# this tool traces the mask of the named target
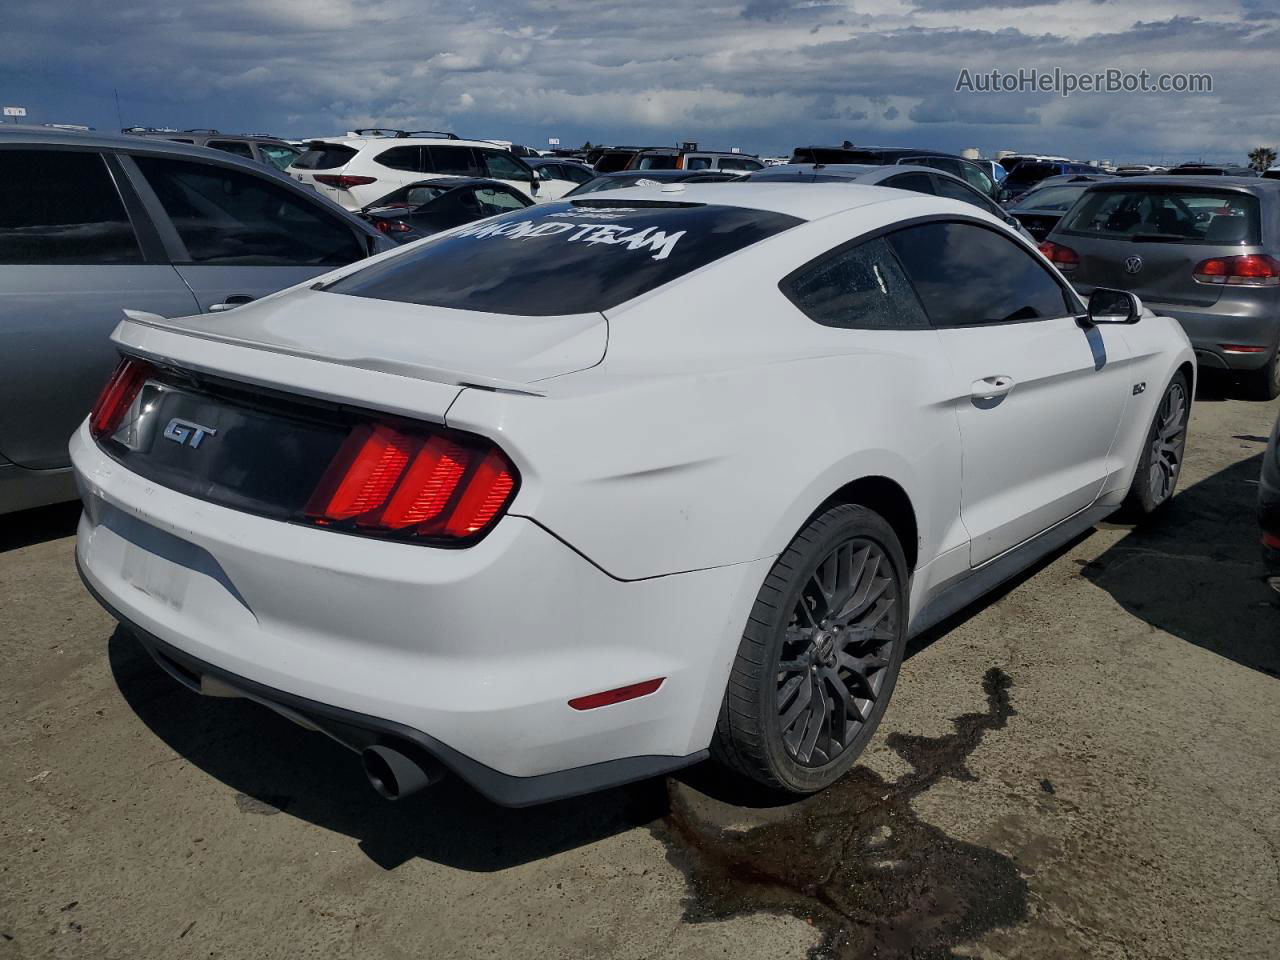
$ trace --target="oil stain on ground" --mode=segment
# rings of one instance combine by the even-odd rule
[[[955,958],[952,947],[975,940],[993,929],[1018,924],[1027,917],[1028,888],[1012,860],[999,852],[955,839],[915,815],[910,802],[945,777],[974,781],[965,763],[987,731],[1002,729],[1014,712],[1009,698],[1010,678],[994,667],[983,678],[988,710],[954,718],[954,732],[937,738],[890,734],[886,744],[912,765],[912,771],[891,784],[862,766],[827,791],[784,807],[743,809],[674,780],[670,789],[671,814],[653,828],[667,844],[669,859],[686,874],[691,888],[684,918],[695,923],[763,911],[789,913],[813,923],[824,935],[811,954],[815,958]]]

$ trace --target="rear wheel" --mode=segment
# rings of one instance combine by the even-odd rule
[[[712,751],[717,761],[765,785],[797,793],[815,792],[833,783],[853,766],[880,721],[896,682],[906,638],[906,564],[900,544],[891,527],[877,514],[859,505],[840,505],[826,511],[806,526],[776,562],[759,593],[742,639],[722,706]]]
[[[1268,362],[1261,369],[1244,374],[1241,379],[1246,397],[1253,400],[1270,401],[1280,395],[1280,347],[1272,355]]]
[[[1153,513],[1172,498],[1184,459],[1190,404],[1190,388],[1186,375],[1179,371],[1169,383],[1155,413],[1131,488],[1122,510],[1136,518]]]

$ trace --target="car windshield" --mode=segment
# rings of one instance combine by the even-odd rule
[[[650,186],[669,181],[647,178],[642,173],[631,176],[607,176],[597,177],[572,190],[569,195],[575,197],[585,194],[606,190],[618,189],[631,186]]]
[[[549,316],[604,311],[802,222],[797,218],[772,212],[697,203],[603,199],[550,202],[464,226],[445,236],[348,275],[325,288],[331,292],[367,298],[520,316]]]
[[[1259,206],[1256,197],[1245,193],[1169,188],[1134,188],[1123,190],[1092,190],[1064,220],[1061,230],[1068,233],[1124,239],[1205,244],[1255,244],[1259,242]]]
[[[1087,184],[1044,187],[1027,194],[1014,206],[1013,210],[1047,210],[1066,211],[1077,201],[1086,188]]]

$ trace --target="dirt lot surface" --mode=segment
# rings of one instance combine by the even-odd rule
[[[1182,490],[1161,520],[1146,530],[1103,524],[1010,587],[914,643],[888,715],[862,766],[833,790],[797,805],[746,794],[706,769],[532,810],[500,810],[454,782],[394,805],[379,799],[362,779],[354,755],[249,703],[194,697],[163,674],[84,592],[72,567],[75,509],[56,508],[0,519],[0,957],[173,958],[592,958],[973,957],[1280,958],[1280,615],[1257,558],[1253,507],[1261,452],[1278,407],[1208,396],[1196,404]]]

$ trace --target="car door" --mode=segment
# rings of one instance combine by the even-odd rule
[[[971,536],[971,564],[976,567],[1092,505],[1108,476],[1124,468],[1111,449],[1131,390],[1128,375],[1129,351],[1120,326],[1092,326],[1081,320],[1083,305],[1034,253],[989,224],[948,218],[905,228],[888,236],[942,340],[952,368],[952,400],[959,422],[964,454],[961,488],[961,516]]]
[[[203,312],[240,305],[367,256],[369,248],[366,238],[324,203],[281,184],[272,175],[204,161],[140,154],[122,157],[171,254],[173,265],[194,294]]]
[[[0,146],[0,455],[26,468],[58,468],[68,465],[67,441],[87,413],[118,359],[109,337],[127,307],[169,316],[198,313],[197,302],[165,256],[155,232],[128,186],[111,158],[96,150]]]

